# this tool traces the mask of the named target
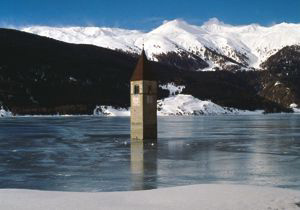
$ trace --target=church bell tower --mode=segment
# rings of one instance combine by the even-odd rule
[[[150,62],[147,59],[144,49],[139,59],[130,81],[130,87],[131,115],[130,119],[131,123],[131,141],[157,140],[157,82],[153,73]]]

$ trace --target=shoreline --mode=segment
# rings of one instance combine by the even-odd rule
[[[189,117],[198,117],[217,116],[242,116],[269,115],[299,115],[300,113],[300,112],[286,113],[288,112],[272,113],[264,113],[260,110],[257,111],[241,113],[235,114],[237,113],[217,114],[212,114],[192,115],[157,115],[157,116],[162,118],[167,117],[184,117],[182,118]],[[123,115],[117,116],[119,115],[107,115],[79,114],[62,114],[46,115],[48,114],[42,115],[35,114],[33,115],[20,115],[4,116],[0,116],[0,120],[2,118],[23,118],[32,117],[43,118],[43,117],[47,118],[56,117],[60,118],[75,117],[99,117],[112,118],[119,117],[124,118],[128,118],[131,116],[129,115],[127,116]]]

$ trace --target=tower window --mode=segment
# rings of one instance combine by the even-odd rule
[[[134,94],[139,94],[139,86],[138,85],[134,85]]]
[[[151,85],[149,86],[148,87],[148,93],[151,94],[152,93],[152,89]]]

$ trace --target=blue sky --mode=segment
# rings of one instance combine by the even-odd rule
[[[34,25],[40,25],[63,26],[69,25],[92,26],[104,26],[146,30],[149,30],[161,24],[165,20],[169,20],[177,18],[183,19],[190,23],[199,25],[211,18],[215,17],[226,23],[236,25],[254,23],[258,23],[262,25],[269,25],[282,22],[289,22],[300,23],[300,0],[149,0],[50,0],[0,0],[0,26],[4,27],[11,25],[15,26]]]

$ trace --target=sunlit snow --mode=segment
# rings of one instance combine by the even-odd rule
[[[260,64],[283,47],[291,45],[300,45],[300,24],[282,23],[267,27],[256,24],[235,26],[224,23],[216,19],[212,19],[200,26],[190,24],[182,20],[176,19],[171,21],[166,21],[160,26],[148,32],[115,28],[99,27],[61,27],[33,26],[21,28],[21,30],[67,42],[90,44],[112,49],[118,49],[129,52],[138,53],[142,50],[143,43],[147,54],[150,59],[156,60],[155,55],[163,53],[184,51],[195,53],[204,59],[205,47],[227,56],[239,62],[241,61],[237,53],[247,56],[247,62],[250,67],[258,68]]]

